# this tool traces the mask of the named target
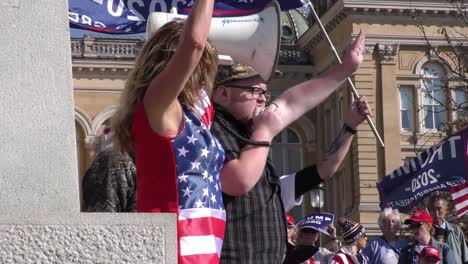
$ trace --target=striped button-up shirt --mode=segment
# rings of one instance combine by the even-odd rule
[[[250,192],[240,196],[234,197],[224,194],[223,197],[227,218],[226,228],[223,246],[221,254],[221,263],[264,263],[273,264],[282,262],[286,252],[287,242],[286,219],[281,198],[280,181],[269,158],[260,179]],[[225,163],[239,158],[241,149],[245,146],[244,142],[233,135],[231,130],[245,138],[250,138],[251,133],[249,129],[220,107],[217,105],[214,120],[210,131],[218,138],[225,150]]]

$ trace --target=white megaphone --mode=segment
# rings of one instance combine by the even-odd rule
[[[238,17],[234,17],[212,18],[211,27],[209,38],[216,47],[220,55],[220,64],[229,65],[236,63],[247,64],[256,70],[264,81],[268,82],[275,72],[277,62],[279,57],[280,43],[280,37],[281,11],[279,5],[276,1],[272,1],[259,13],[253,15]],[[188,16],[169,13],[154,12],[149,15],[147,26],[147,37],[148,37],[168,22],[176,20],[185,20]]]

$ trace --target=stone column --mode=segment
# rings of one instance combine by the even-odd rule
[[[396,81],[397,61],[397,57],[399,50],[399,44],[378,44],[378,53],[380,62],[381,80],[381,96],[382,107],[381,105],[383,128],[383,135],[385,146],[385,167],[384,172],[387,174],[392,171],[400,165],[400,155],[401,153],[400,138],[399,107],[399,93]]]
[[[77,170],[72,87],[70,44],[67,21],[67,6],[59,1],[43,1],[7,0],[0,4],[1,15],[0,21],[2,25],[0,45],[0,85],[2,92],[0,99],[0,110],[2,117],[0,124],[0,180],[0,212],[14,211],[36,213],[48,211],[72,213],[79,211],[79,200],[69,198],[78,196]]]
[[[70,40],[67,10],[67,1],[45,0],[36,1],[22,0],[2,0],[0,4],[1,37],[0,42],[0,86],[2,90],[0,98],[0,112],[2,116],[0,125],[0,263],[138,263],[176,263],[176,217],[172,214],[80,214],[79,203],[72,82]]]
[[[375,213],[379,211],[378,202],[378,192],[375,187],[375,183],[378,179],[378,158],[377,154],[380,147],[376,138],[366,121],[358,127],[358,132],[353,141],[352,154],[353,181],[347,184],[355,188],[353,211],[351,215],[365,225],[368,235],[374,235],[378,229],[374,225],[376,217]],[[379,93],[376,75],[376,66],[375,56],[376,44],[366,44],[364,52],[364,60],[354,76],[354,82],[357,89],[361,96],[366,96],[373,112],[373,120],[378,129],[381,121],[378,117],[379,110],[378,107],[379,103],[378,98]],[[382,135],[381,131],[379,130],[380,135]]]

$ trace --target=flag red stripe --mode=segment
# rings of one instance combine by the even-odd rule
[[[223,239],[224,237],[225,225],[225,221],[221,219],[209,217],[205,217],[201,218],[198,218],[181,220],[179,221],[180,225],[180,237],[191,236],[202,236],[213,235],[219,238]]]
[[[459,217],[463,215],[468,212],[468,206],[465,206],[465,207],[459,210],[457,210],[456,215]]]
[[[215,264],[219,264],[220,259],[218,255],[216,254],[197,254],[199,255],[179,256],[179,264],[191,264],[198,263]]]
[[[205,108],[205,112],[202,116],[201,118],[203,123],[207,126],[210,127],[213,119],[214,117],[214,109],[212,105],[213,104],[209,104],[211,105]]]
[[[450,191],[452,194],[457,192],[465,188],[468,188],[468,184],[467,183],[463,183],[465,184],[462,184],[458,186],[452,187],[450,190]]]
[[[467,200],[468,200],[468,193],[464,195],[460,197],[459,197],[456,199],[454,199],[454,204],[458,204],[463,202]]]
[[[332,260],[338,263],[339,264],[346,264],[348,263],[346,258],[344,258],[342,254],[338,254],[334,256]]]
[[[462,194],[460,193],[468,188],[468,185],[465,181],[465,183],[458,186],[452,187],[450,190],[451,193],[453,198],[454,198],[454,205],[457,206],[461,206],[461,202],[462,203],[468,200],[468,193],[463,195],[456,198],[454,197]],[[460,217],[461,216],[468,212],[468,206],[464,206],[466,207],[456,209],[456,215]]]

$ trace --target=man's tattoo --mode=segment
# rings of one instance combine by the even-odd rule
[[[328,157],[332,155],[338,151],[342,145],[344,140],[343,137],[346,133],[345,129],[341,129],[338,135],[332,143],[329,148],[325,154],[325,156],[324,160],[328,159]]]

